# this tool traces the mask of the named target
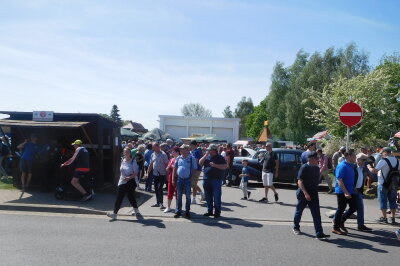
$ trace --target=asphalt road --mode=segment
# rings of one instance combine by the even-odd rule
[[[138,221],[132,217],[124,217],[120,220],[111,222],[104,216],[63,214],[61,217],[50,213],[33,214],[21,213],[8,213],[0,215],[0,245],[1,265],[319,265],[398,265],[400,258],[399,243],[390,227],[377,228],[371,233],[361,233],[350,229],[350,235],[345,237],[331,236],[330,241],[322,242],[313,238],[314,230],[311,224],[304,224],[301,228],[305,234],[298,236],[292,235],[290,223],[259,221],[255,222],[238,219],[228,219],[217,221],[213,219],[198,219],[191,221],[185,219],[161,218],[144,218]],[[330,227],[323,228],[328,232]]]

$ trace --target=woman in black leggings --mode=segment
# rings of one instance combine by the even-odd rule
[[[129,149],[125,148],[123,154],[124,154],[124,158],[121,163],[120,171],[121,173],[118,185],[117,192],[117,196],[114,207],[114,211],[107,213],[107,216],[114,220],[117,218],[117,214],[121,206],[124,196],[127,195],[129,201],[133,207],[132,215],[140,215],[134,193],[137,186],[135,179],[138,173],[138,166],[135,160],[132,159],[132,155]]]

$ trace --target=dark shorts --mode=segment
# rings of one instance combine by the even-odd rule
[[[73,174],[73,178],[76,178],[81,179],[79,178],[86,176],[84,175],[88,173],[89,172],[77,171],[75,170]]]
[[[33,161],[25,160],[21,158],[20,163],[20,170],[25,173],[32,173],[32,169]]]

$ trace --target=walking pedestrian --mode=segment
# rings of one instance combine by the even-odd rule
[[[166,170],[168,163],[168,157],[165,152],[160,149],[160,145],[158,143],[154,142],[152,146],[153,151],[154,151],[151,157],[151,163],[150,161],[148,172],[152,173],[153,178],[154,176],[154,185],[156,197],[156,203],[150,207],[158,207],[161,209],[166,209],[163,205],[163,187],[165,183],[166,179]]]
[[[235,155],[235,151],[232,148],[232,144],[228,142],[227,146],[225,158],[226,162],[228,167],[226,172],[228,181],[227,186],[230,187],[232,186],[232,179],[233,163]]]
[[[227,164],[225,160],[222,156],[218,154],[218,147],[214,144],[210,144],[205,155],[201,158],[199,162],[201,166],[204,166],[203,173],[203,187],[205,194],[207,205],[207,211],[203,216],[213,216],[217,218],[221,216],[221,208],[222,186],[222,179],[224,178],[224,174],[227,167]]]
[[[175,166],[176,158],[180,155],[180,151],[179,147],[173,147],[172,150],[172,156],[170,160],[169,161],[167,168],[167,178],[168,186],[167,203],[167,207],[164,211],[164,213],[172,212],[171,205],[174,194],[175,194],[176,199],[176,183],[173,182],[173,171]]]
[[[196,196],[198,192],[199,192],[201,196],[200,201],[204,201],[205,197],[203,192],[199,186],[198,185],[199,178],[201,173],[201,169],[202,169],[198,162],[202,157],[203,156],[202,152],[197,146],[198,144],[196,140],[192,140],[190,144],[190,148],[191,152],[190,153],[194,158],[196,161],[197,165],[196,169],[194,169],[191,179],[192,193],[192,204],[196,204]]]
[[[191,177],[194,171],[197,167],[197,163],[194,157],[189,154],[189,145],[183,144],[180,148],[181,154],[176,160],[173,175],[172,183],[174,186],[176,181],[177,195],[177,206],[176,211],[175,218],[179,218],[182,214],[182,202],[183,192],[185,192],[186,198],[185,213],[185,217],[189,219],[191,218],[190,212],[191,196]]]
[[[279,161],[276,153],[273,152],[272,147],[272,143],[267,142],[265,148],[267,151],[265,152],[261,162],[263,164],[262,173],[262,178],[265,191],[265,197],[258,201],[268,203],[268,190],[271,189],[274,193],[275,202],[279,200],[279,196],[273,184],[273,182],[274,172],[276,177],[277,177],[279,172]]]
[[[308,154],[311,152],[316,150],[316,143],[312,142],[311,142],[307,144],[307,150],[301,154],[301,160],[302,164],[306,164],[308,161]]]
[[[331,236],[324,234],[321,221],[320,209],[318,192],[318,188],[320,176],[319,161],[317,152],[312,151],[307,154],[308,159],[308,163],[302,165],[298,173],[298,185],[299,187],[296,192],[296,196],[298,200],[295,211],[294,220],[293,232],[297,235],[301,234],[300,227],[300,223],[303,211],[307,205],[308,206],[312,215],[315,230],[316,234],[316,238],[320,240],[325,240]]]
[[[153,176],[152,171],[148,171],[150,163],[151,163],[151,158],[154,151],[152,149],[152,144],[150,143],[148,143],[144,154],[144,160],[145,158],[144,165],[146,179],[145,184],[145,191],[152,192],[153,180]]]
[[[383,223],[388,223],[386,210],[387,212],[388,201],[391,214],[391,223],[396,224],[395,218],[395,214],[397,207],[396,201],[398,184],[399,180],[392,180],[392,182],[389,181],[389,175],[391,171],[400,171],[400,163],[398,159],[392,155],[392,150],[388,147],[382,148],[382,158],[377,164],[375,168],[368,166],[370,172],[378,174],[378,188],[377,190],[380,207],[383,216],[379,218],[378,222]]]
[[[114,211],[106,214],[113,220],[117,219],[117,215],[120,208],[123,200],[126,195],[133,208],[132,215],[138,215],[140,214],[137,203],[135,197],[135,190],[137,186],[135,179],[138,173],[138,166],[136,162],[132,157],[130,149],[125,148],[123,153],[124,157],[121,163],[120,170],[120,178],[118,184],[117,193],[117,197],[114,206]]]
[[[356,161],[356,156],[354,150],[350,150],[344,153],[345,159],[337,166],[335,175],[336,179],[335,191],[337,195],[338,208],[337,209],[334,218],[334,222],[332,232],[333,233],[341,235],[347,235],[347,230],[345,227],[344,222],[357,210],[357,206],[356,195],[354,194],[355,174],[355,170],[354,165]],[[349,209],[345,214],[344,212],[347,206],[349,204]]]
[[[329,189],[328,194],[332,194],[334,191],[333,187],[332,186],[332,181],[330,177],[329,178],[328,159],[329,159],[327,155],[324,154],[322,149],[320,147],[317,151],[318,156],[319,160],[319,164],[320,172],[321,177],[324,178],[327,183]]]
[[[342,160],[339,163],[339,159],[344,157],[343,156],[343,155],[346,151],[346,147],[342,146],[338,151],[333,154],[332,159],[333,173],[337,172],[336,171],[336,169],[338,165]]]
[[[366,178],[368,174],[368,170],[365,164],[367,160],[368,156],[367,155],[363,153],[359,153],[356,157],[356,161],[355,184],[355,192],[357,204],[357,220],[358,230],[361,231],[372,231],[372,229],[366,226],[365,227],[364,218],[364,210],[363,195],[364,181]]]
[[[251,192],[249,192],[247,188],[248,186],[248,182],[250,175],[249,176],[249,171],[247,167],[248,163],[248,161],[247,159],[243,159],[242,162],[242,167],[243,165],[242,171],[241,175],[240,173],[241,181],[240,186],[238,186],[242,189],[244,197],[240,199],[242,200],[246,200],[250,198]]]

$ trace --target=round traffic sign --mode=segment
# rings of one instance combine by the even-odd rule
[[[339,113],[339,117],[342,123],[348,127],[350,127],[354,126],[359,123],[362,119],[363,114],[360,106],[352,101],[350,101],[342,106],[340,109]]]

